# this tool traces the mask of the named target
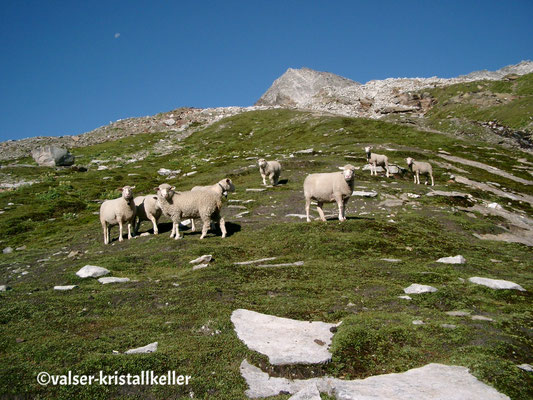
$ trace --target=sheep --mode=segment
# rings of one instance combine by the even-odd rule
[[[211,190],[221,196],[227,197],[228,193],[235,192],[235,187],[232,182],[230,178],[225,178],[213,185],[205,186],[196,186],[191,189],[191,191],[204,190],[206,189]],[[196,229],[194,219],[191,219],[191,231],[195,233]]]
[[[349,164],[344,166],[342,172],[325,173],[311,174],[306,177],[304,181],[304,191],[307,222],[311,221],[309,214],[310,210],[310,204],[312,199],[317,201],[317,209],[322,221],[326,221],[322,207],[324,203],[337,202],[339,210],[339,221],[346,221],[345,212],[347,203],[353,191],[354,181],[354,175],[355,167]]]
[[[367,156],[367,160],[371,167],[371,175],[377,175],[376,167],[379,166],[383,166],[386,170],[386,176],[389,177],[388,157],[387,156],[374,153],[371,152],[372,148],[372,147],[368,146],[364,148]]]
[[[266,185],[266,177],[268,177],[272,185],[275,186],[277,185],[281,172],[281,164],[277,161],[267,161],[264,159],[259,159],[258,162],[260,173],[263,180],[263,185],[267,186]]]
[[[210,226],[211,221],[219,222],[222,234],[222,238],[226,238],[226,231],[224,218],[221,215],[222,200],[220,195],[210,190],[203,190],[179,192],[175,192],[175,187],[166,184],[162,184],[156,187],[158,200],[164,214],[171,218],[173,225],[170,237],[177,240],[182,238],[179,231],[179,224],[183,218],[201,218],[203,223],[201,239],[205,237]]]
[[[136,207],[136,215],[134,225],[134,234],[137,235],[140,226],[142,221],[150,221],[152,222],[154,234],[157,235],[158,233],[158,229],[157,222],[161,215],[162,211],[158,199],[156,195],[150,195],[146,196],[139,196],[134,198],[134,202]]]
[[[425,183],[427,186],[428,182],[427,176],[431,177],[431,186],[434,186],[434,181],[432,173],[432,165],[426,162],[415,161],[413,158],[409,157],[406,160],[408,168],[414,173],[414,184],[420,184],[420,179],[419,177],[421,174],[426,175],[426,179]]]
[[[110,240],[110,226],[119,224],[119,241],[123,241],[123,224],[127,223],[128,229],[128,240],[132,238],[131,231],[131,227],[134,222],[136,213],[136,207],[133,198],[133,190],[135,187],[125,186],[122,188],[117,189],[122,192],[122,196],[116,199],[104,201],[100,208],[100,220],[102,225],[104,237],[104,244],[109,244]]]

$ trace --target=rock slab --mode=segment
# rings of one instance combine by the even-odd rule
[[[105,275],[111,272],[105,268],[100,267],[98,266],[86,265],[77,272],[75,274],[81,278],[86,278],[90,277],[97,278]]]
[[[66,285],[64,286],[54,286],[54,290],[61,291],[68,291],[78,287],[77,285]]]
[[[500,290],[509,289],[513,290],[526,291],[523,287],[513,282],[505,280],[501,280],[479,277],[470,277],[469,281],[476,284],[485,286],[493,289]]]
[[[413,284],[408,287],[403,289],[406,294],[418,294],[432,292],[436,292],[437,290],[436,288],[431,286],[426,285],[414,284]]]
[[[448,257],[444,257],[437,260],[436,262],[442,263],[453,264],[462,264],[466,263],[466,259],[461,255],[456,255],[458,256]]]
[[[276,365],[301,364],[314,364],[323,363],[331,360],[332,355],[328,350],[333,334],[330,330],[338,325],[317,321],[309,322],[273,316],[244,309],[236,309],[230,317],[238,337],[251,349],[267,356],[271,364]]]
[[[98,281],[103,284],[118,283],[123,283],[128,282],[131,280],[128,278],[110,277],[101,277],[103,278],[99,278]]]
[[[155,342],[145,346],[128,350],[123,354],[137,354],[148,353],[152,353],[157,351],[158,343],[159,342]]]
[[[75,158],[69,151],[65,149],[60,147],[47,145],[47,146],[40,147],[33,149],[31,153],[33,158],[37,163],[38,165],[51,167],[58,166],[69,166],[74,164]]]

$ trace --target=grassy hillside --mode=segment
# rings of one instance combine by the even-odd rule
[[[352,198],[348,204],[347,222],[308,223],[287,214],[304,212],[302,184],[307,173],[333,171],[347,163],[362,167],[365,162],[363,147],[370,144],[403,166],[405,157],[441,162],[439,150],[494,166],[521,178],[532,180],[527,169],[519,168],[514,151],[382,122],[284,110],[249,112],[222,120],[179,142],[170,133],[144,134],[72,151],[81,164],[90,165],[88,172],[38,167],[4,167],[0,173],[39,183],[0,193],[0,247],[27,248],[0,256],[0,283],[13,287],[0,295],[0,394],[10,397],[55,398],[224,399],[242,399],[247,386],[238,371],[243,358],[266,368],[267,358],[248,349],[235,335],[230,319],[231,311],[240,308],[301,320],[344,321],[333,338],[333,362],[317,367],[297,366],[269,371],[287,377],[308,377],[325,374],[349,379],[402,371],[434,362],[466,366],[480,379],[516,400],[533,396],[531,375],[515,366],[532,360],[531,315],[533,280],[530,248],[521,244],[478,240],[473,234],[504,233],[506,221],[463,209],[474,204],[465,200],[424,196],[430,188],[413,184],[411,176],[371,177],[368,171],[356,170],[356,185],[380,193],[375,199]],[[171,224],[163,217],[159,234],[118,242],[116,226],[112,231],[113,243],[105,247],[98,218],[99,200],[119,197],[118,187],[136,184],[136,194],[148,194],[158,183],[169,182],[184,190],[198,184],[211,184],[226,176],[233,180],[238,190],[229,199],[252,202],[226,203],[225,212],[229,235],[225,240],[212,234],[200,242],[198,233],[185,232],[184,240],[169,239]],[[153,386],[41,387],[35,380],[40,370],[60,375],[70,370],[80,375],[103,371],[124,374],[150,370],[160,374],[172,369],[194,377],[189,387]],[[511,212],[533,215],[531,204],[449,182],[449,170],[434,164],[436,189],[470,192],[478,203],[495,201]],[[262,181],[254,164],[258,156],[282,161],[284,185],[261,192],[247,192],[245,188],[259,188]],[[531,194],[531,187],[476,167],[452,163],[471,179],[480,182],[490,181],[509,192]],[[131,278],[129,283],[102,285],[93,279],[80,280],[74,273],[88,263],[108,268],[113,276]],[[467,282],[471,275],[510,280],[522,285],[528,292],[496,291]],[[268,269],[233,265],[239,261],[275,256],[279,262],[305,261],[303,266]],[[397,298],[413,282],[437,287],[439,292],[414,296],[412,301]],[[112,354],[158,341],[158,352],[145,355]],[[193,272],[189,261],[203,254],[213,254],[215,261],[207,268]],[[463,310],[493,318],[494,322],[447,316],[446,311]],[[435,263],[437,258],[462,254],[468,262],[460,266]],[[167,180],[156,173],[160,167],[183,170],[178,178]],[[80,285],[70,292],[54,292],[53,285]],[[422,195],[393,207],[405,192]],[[103,160],[110,169],[97,171],[93,159]],[[161,156],[161,143],[175,150]],[[334,215],[337,209],[326,205],[326,214]],[[249,214],[238,216],[245,210],[228,205],[244,205]],[[383,258],[401,259],[399,263],[385,262]],[[312,147],[315,154],[297,153]],[[442,324],[456,324],[456,329],[443,328]],[[411,321],[422,319],[426,324],[417,326]],[[144,222],[141,233],[152,227]]]

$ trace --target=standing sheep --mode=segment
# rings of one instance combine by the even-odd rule
[[[180,192],[175,192],[175,187],[166,184],[162,184],[156,188],[158,200],[164,214],[171,218],[173,225],[170,238],[181,239],[179,229],[179,225],[182,219],[187,218],[201,218],[203,223],[201,239],[205,237],[210,226],[211,221],[219,222],[222,233],[222,238],[226,237],[226,231],[224,218],[221,215],[222,199],[218,194],[210,190],[203,190]]]
[[[406,160],[408,168],[414,173],[414,184],[420,184],[420,180],[419,175],[426,175],[426,179],[425,183],[427,186],[428,182],[427,176],[431,177],[431,186],[434,186],[434,181],[432,173],[432,165],[426,162],[415,161],[413,158],[409,157]]]
[[[216,193],[221,197],[227,197],[228,193],[235,192],[235,187],[232,182],[230,178],[225,178],[213,185],[203,186],[196,186],[191,189],[191,191],[204,190],[210,190]],[[195,233],[196,229],[194,219],[191,219],[191,231]]]
[[[367,146],[365,150],[367,156],[367,160],[371,167],[371,175],[378,175],[376,170],[377,166],[383,166],[386,171],[386,176],[389,177],[388,157],[387,156],[374,153],[371,152],[372,148],[373,147]]]
[[[162,214],[162,210],[159,204],[158,199],[156,195],[148,195],[146,196],[141,196],[135,197],[134,201],[136,208],[136,214],[134,226],[134,234],[137,235],[140,226],[142,221],[150,221],[152,222],[154,234],[157,235],[158,233],[158,229],[157,222]]]
[[[355,167],[349,164],[344,166],[342,172],[324,173],[312,174],[308,175],[304,181],[304,193],[306,204],[306,210],[307,222],[311,222],[310,215],[310,204],[312,199],[317,201],[317,209],[322,221],[326,221],[324,213],[322,209],[323,203],[337,202],[339,210],[339,221],[346,221],[345,212],[347,203],[353,191],[354,181],[354,175]]]
[[[281,172],[281,164],[277,161],[267,161],[264,159],[259,159],[258,162],[260,173],[263,180],[263,185],[266,185],[266,177],[268,177],[272,185],[275,186],[277,185]]]
[[[116,199],[104,201],[100,208],[100,220],[102,225],[104,236],[104,244],[110,244],[110,227],[119,224],[119,241],[123,241],[123,224],[127,223],[128,229],[128,240],[132,238],[131,231],[131,227],[134,222],[136,213],[136,208],[133,199],[133,190],[135,187],[126,186],[117,190],[122,191],[122,196]]]

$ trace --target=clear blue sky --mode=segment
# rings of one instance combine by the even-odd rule
[[[203,107],[252,105],[286,69],[303,67],[332,72],[360,82],[391,77],[451,77],[481,69],[493,70],[533,58],[533,1],[467,1],[332,1],[260,0],[234,1],[108,0],[104,1],[0,0],[0,141],[42,135],[80,134],[121,118],[150,115],[183,106]]]

